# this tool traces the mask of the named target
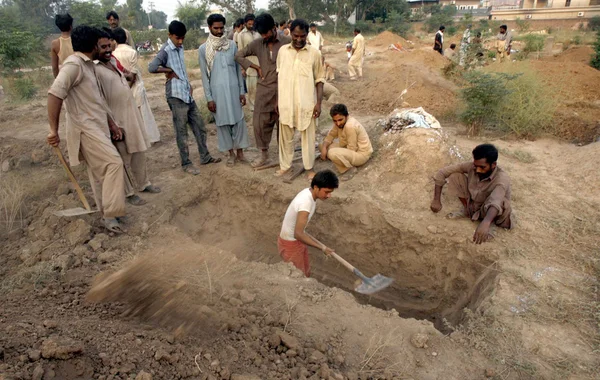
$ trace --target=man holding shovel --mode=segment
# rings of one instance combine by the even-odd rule
[[[317,173],[312,179],[310,188],[307,188],[298,193],[287,209],[278,240],[278,250],[280,255],[285,262],[292,262],[298,269],[302,270],[306,277],[310,277],[310,265],[308,255],[308,245],[321,250],[326,256],[334,252],[334,251],[304,231],[315,211],[316,207],[316,200],[319,199],[323,201],[329,199],[333,191],[339,187],[339,181],[335,173],[329,170],[325,170]]]
[[[103,214],[105,226],[109,231],[119,233],[123,232],[117,218],[125,215],[124,165],[119,153],[111,141],[111,135],[116,140],[120,140],[124,137],[122,131],[112,119],[106,103],[101,94],[96,77],[93,60],[98,58],[98,47],[99,31],[87,26],[77,26],[72,33],[72,42],[74,53],[65,60],[53,84],[49,90],[47,104],[50,129],[47,140],[52,147],[59,147],[60,140],[58,132],[61,109],[64,100],[66,111],[66,138],[70,164],[76,166],[82,156],[87,165],[91,183],[98,181],[102,189],[102,194],[96,194],[97,203]]]

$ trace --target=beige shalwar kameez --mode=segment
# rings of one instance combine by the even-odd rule
[[[358,167],[364,165],[371,157],[373,150],[369,137],[364,127],[353,117],[349,117],[342,129],[334,125],[323,142],[331,144],[326,155],[334,164],[341,175],[353,167]],[[338,138],[337,144],[333,141]]]
[[[118,126],[124,130],[124,141],[114,142],[123,160],[125,167],[124,179],[125,183],[125,193],[128,197],[134,195],[136,190],[142,191],[151,184],[147,177],[145,153],[149,146],[142,118],[125,77],[110,63],[101,63],[97,64],[96,70],[101,91],[111,111],[114,120]]]
[[[298,51],[290,43],[280,48],[277,60],[278,84],[278,102],[280,122],[279,145],[280,170],[285,171],[291,168],[294,151],[293,137],[296,129],[301,132],[303,165],[306,170],[312,170],[315,158],[315,137],[316,121],[313,117],[314,108],[316,104],[316,84],[325,82],[325,72],[319,50],[311,46],[307,45]]]
[[[348,63],[348,67],[350,79],[356,79],[357,77],[362,78],[363,74],[362,71],[362,67],[364,59],[365,51],[365,41],[363,36],[360,33],[355,36],[352,45],[353,52]]]
[[[119,61],[127,71],[136,74],[136,80],[131,88],[137,106],[141,113],[147,135],[150,143],[152,143],[160,141],[160,133],[151,109],[141,74],[142,74],[141,70],[138,65],[139,53],[128,45],[126,44],[119,44],[113,54]]]
[[[111,140],[108,124],[109,109],[101,94],[95,72],[95,66],[92,60],[82,53],[76,52],[64,61],[58,75],[48,92],[52,95],[63,100],[67,112],[66,117],[66,135],[68,155],[71,167],[80,164],[80,155],[87,164],[91,183],[100,183],[101,193],[94,192],[97,205],[107,219],[125,215],[124,169],[122,160]]]

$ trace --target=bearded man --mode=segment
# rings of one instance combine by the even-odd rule
[[[235,55],[237,51],[236,45],[224,35],[226,19],[221,14],[211,14],[207,20],[210,32],[207,40],[199,49],[199,62],[201,70],[203,86],[208,108],[214,114],[217,127],[218,147],[221,152],[229,152],[229,158],[226,165],[232,167],[236,162],[245,162],[243,149],[248,147],[248,135],[242,108],[246,103],[244,84],[240,66],[235,61]]]
[[[481,244],[494,236],[489,233],[492,223],[500,227],[510,229],[515,225],[511,217],[511,186],[510,179],[507,173],[497,166],[498,150],[493,144],[480,144],[472,152],[474,161],[448,166],[438,171],[434,178],[435,184],[434,197],[430,207],[433,212],[437,213],[442,209],[441,196],[443,186],[448,181],[451,194],[458,197],[463,206],[463,212],[447,214],[449,218],[465,216],[474,221],[480,221],[472,240],[477,244]]]

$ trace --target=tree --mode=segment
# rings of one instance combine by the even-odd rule
[[[98,4],[92,1],[86,0],[88,1],[81,1],[73,2],[69,10],[69,12],[74,19],[74,23],[77,25],[85,25],[97,27],[101,27],[106,26],[105,14],[102,8],[98,7]]]
[[[178,2],[178,4],[175,15],[178,20],[185,24],[188,29],[199,29],[205,22],[208,10],[204,3],[197,4],[199,3],[195,0],[189,0],[184,3]]]
[[[151,24],[153,25],[153,28],[158,29],[166,29],[167,27],[167,14],[161,11],[159,11],[153,10],[155,11],[151,11],[149,15]]]
[[[425,24],[428,32],[432,33],[438,30],[440,26],[444,25],[448,30],[454,23],[454,16],[457,12],[456,6],[452,5],[443,6],[437,5],[431,6],[431,17],[426,20]]]
[[[250,13],[254,13],[255,9],[254,6],[255,0],[211,0],[210,2],[228,11],[236,17],[242,17],[246,14]]]
[[[102,0],[100,1],[101,7],[103,12],[107,12],[115,9],[115,8],[117,1],[118,0]]]

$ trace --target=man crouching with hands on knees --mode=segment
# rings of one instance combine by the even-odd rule
[[[510,229],[514,227],[514,218],[511,214],[511,186],[510,179],[507,173],[497,166],[498,150],[493,144],[481,144],[473,149],[473,162],[467,162],[446,167],[438,171],[434,178],[435,184],[434,197],[430,207],[433,212],[437,213],[442,209],[441,198],[442,189],[447,179],[449,184],[450,194],[458,197],[463,206],[463,211],[447,214],[448,218],[469,217],[472,221],[480,221],[472,239],[477,245],[494,238],[489,229],[493,223],[499,227]]]
[[[330,197],[333,191],[339,187],[339,181],[335,173],[329,170],[325,170],[317,173],[312,179],[310,188],[307,188],[298,193],[289,206],[285,214],[280,234],[278,240],[278,250],[280,255],[285,262],[292,262],[298,269],[302,270],[306,277],[310,277],[310,266],[308,254],[308,245],[321,250],[326,256],[335,251],[305,232],[305,228],[315,212],[317,199],[326,200]]]

